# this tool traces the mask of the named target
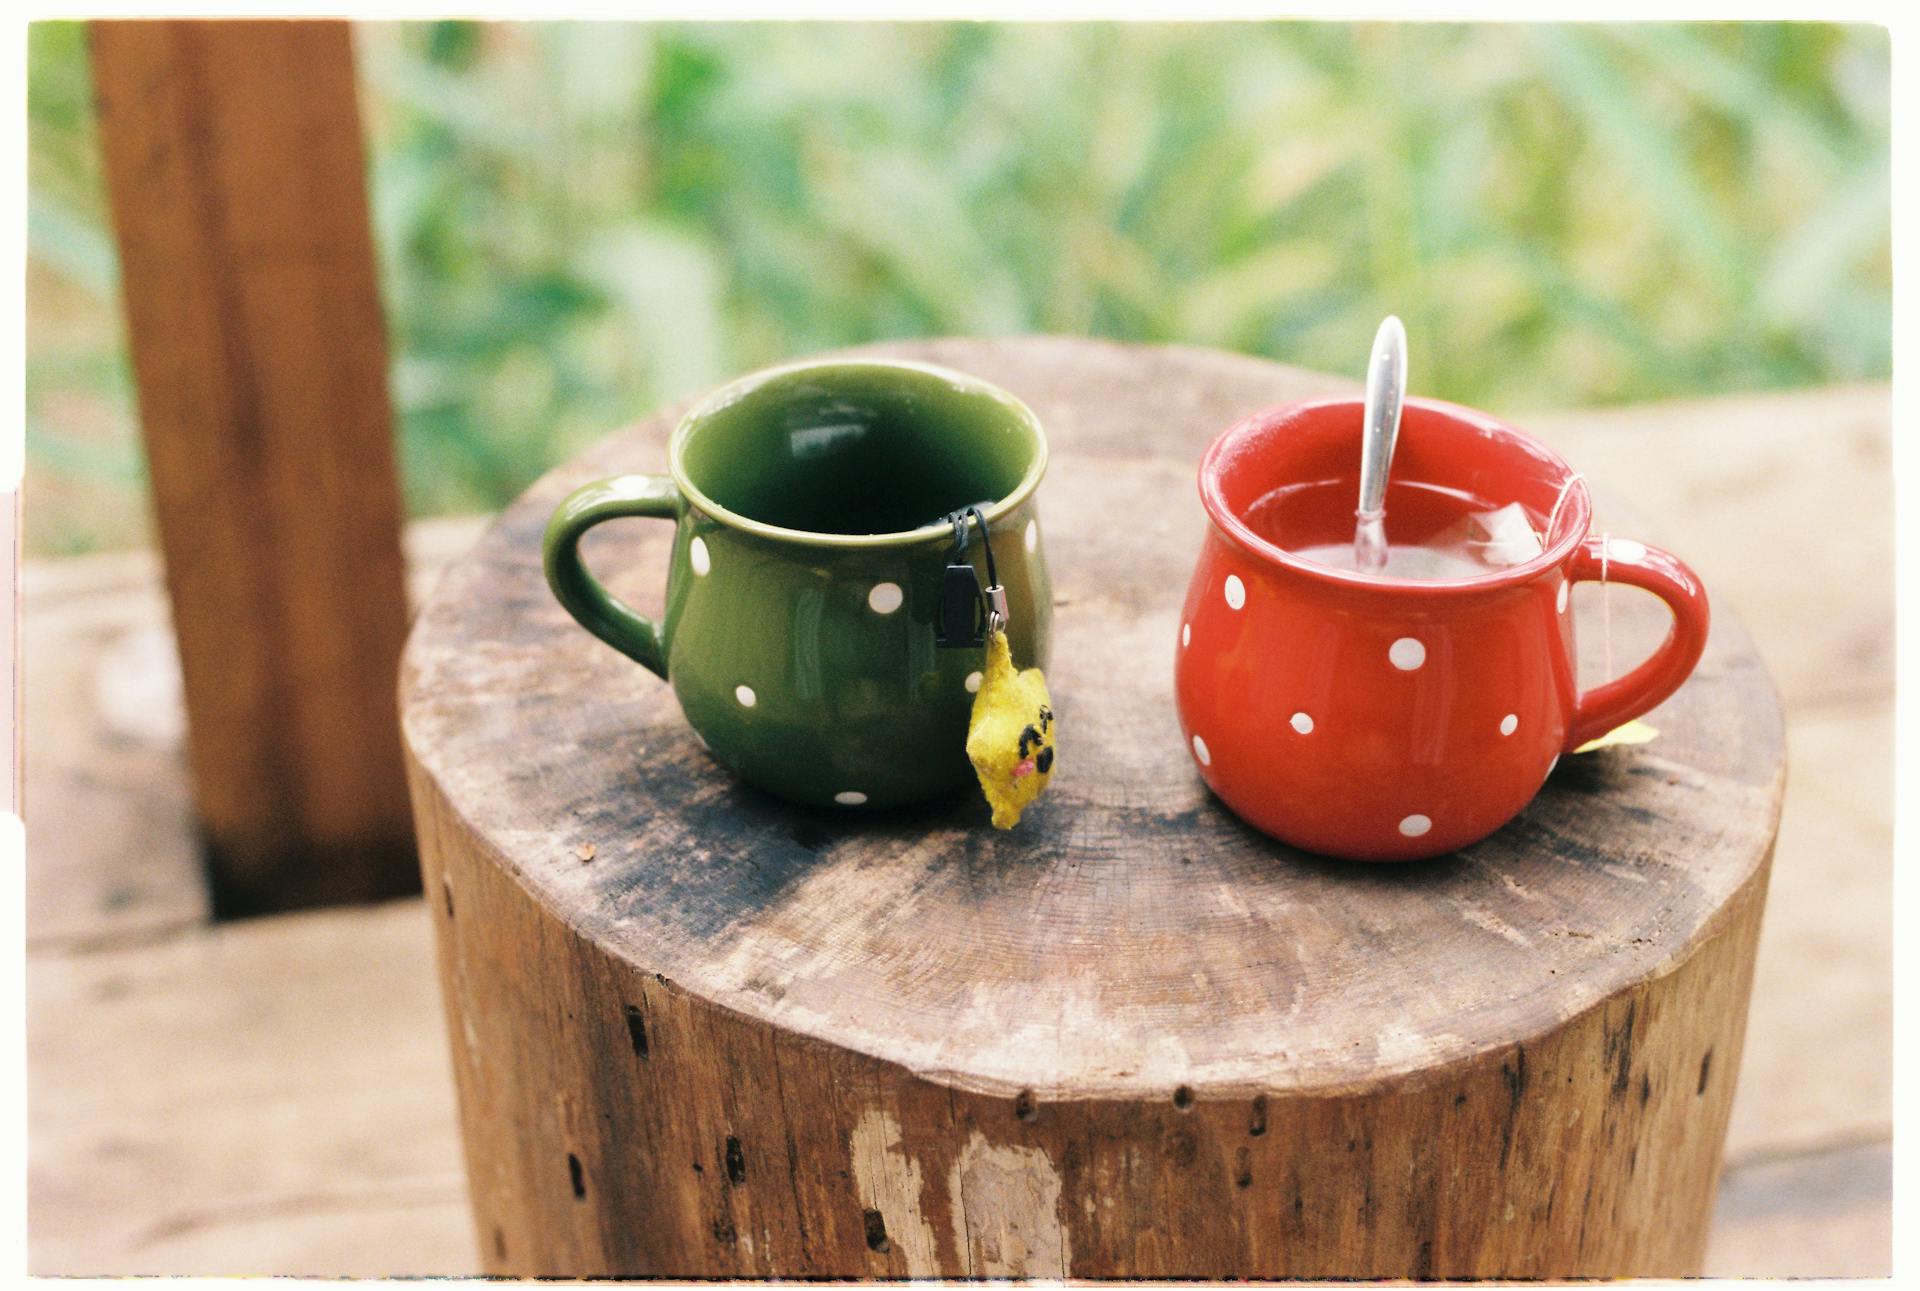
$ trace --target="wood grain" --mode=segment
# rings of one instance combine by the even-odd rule
[[[195,800],[206,841],[216,913],[237,914],[394,894],[417,885],[391,688],[406,622],[384,325],[377,291],[349,32],[345,22],[95,22],[90,29],[100,135],[116,234],[142,426],[185,683]]]
[[[8,733],[4,749],[0,754],[0,811],[16,814],[20,812],[23,772],[21,723],[23,664],[21,652],[20,601],[17,592],[21,552],[20,496],[17,488],[0,489],[0,546],[13,577],[16,590],[0,642],[0,676],[4,677],[6,692],[4,712]]]
[[[1708,1253],[1705,1274],[1715,1278],[1890,1278],[1893,1272],[1893,1150],[1889,1137],[1870,1142],[1761,1160],[1727,1172]]]
[[[1717,1179],[1783,777],[1781,722],[1771,689],[1737,620],[1722,615],[1696,678],[1651,718],[1664,737],[1649,747],[1567,759],[1523,818],[1467,853],[1413,868],[1354,867],[1295,854],[1246,830],[1207,797],[1180,748],[1169,692],[1178,603],[1201,530],[1192,463],[1213,433],[1251,408],[1328,389],[1328,379],[1231,356],[1032,338],[887,347],[985,376],[1028,398],[1050,431],[1055,468],[1041,495],[1056,550],[1056,705],[1075,752],[1030,820],[1010,836],[983,830],[975,802],[877,818],[797,813],[739,787],[705,757],[665,690],[571,627],[541,584],[537,537],[555,500],[580,480],[659,466],[669,415],[606,442],[536,484],[442,580],[406,651],[402,707],[483,1251],[493,1272],[578,1275],[1629,1276],[1697,1271]],[[608,527],[594,559],[620,594],[657,601],[665,544],[644,526]],[[1658,628],[1631,597],[1616,605],[1616,650]]]
[[[41,951],[27,964],[27,1169],[31,1272],[42,1275],[229,1275],[379,1276],[471,1273],[479,1266],[466,1208],[446,1049],[436,1024],[428,909],[413,900],[192,928],[167,938],[83,953]]]
[[[1885,699],[1793,714],[1788,721],[1789,764],[1793,767],[1770,884],[1770,902],[1757,955],[1750,1053],[1740,1099],[1729,1127],[1728,1161],[1777,1159],[1785,1153],[1891,1137],[1893,1126],[1893,781],[1894,722],[1890,704]]]

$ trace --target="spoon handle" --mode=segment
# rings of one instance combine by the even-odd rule
[[[1405,328],[1397,316],[1389,315],[1380,325],[1373,344],[1365,394],[1359,507],[1357,513],[1362,520],[1377,518],[1383,512],[1390,463],[1396,443],[1407,380],[1407,344]]]

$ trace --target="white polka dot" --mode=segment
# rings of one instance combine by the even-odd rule
[[[1647,548],[1641,543],[1630,539],[1610,538],[1607,543],[1608,553],[1610,559],[1628,563],[1637,563],[1647,556]]]
[[[866,803],[868,797],[864,792],[850,790],[836,793],[834,800],[841,805],[856,806]]]
[[[1024,548],[1030,554],[1036,552],[1038,543],[1037,520],[1030,519],[1024,531]]]
[[[752,708],[757,704],[757,696],[754,690],[748,686],[743,684],[737,686],[734,692],[737,700],[743,707]]]
[[[1183,624],[1182,633],[1182,644],[1183,648],[1190,644],[1191,636],[1191,624]]]
[[[964,685],[966,690],[970,693],[978,693],[983,680],[983,675],[981,671],[975,670],[966,677]]]
[[[1303,712],[1297,712],[1290,718],[1290,724],[1295,731],[1303,735],[1312,733],[1315,724],[1311,716]]]
[[[1499,729],[1503,736],[1511,735],[1518,727],[1518,718],[1516,714],[1509,713],[1502,719]]]
[[[1225,599],[1230,608],[1237,610],[1241,609],[1245,602],[1245,588],[1240,578],[1236,575],[1229,575],[1225,578],[1224,591]]]
[[[1389,658],[1393,666],[1401,670],[1411,671],[1420,668],[1425,661],[1426,651],[1424,645],[1416,639],[1409,637],[1402,637],[1393,642],[1389,650]]]
[[[1556,609],[1558,613],[1564,614],[1568,607],[1570,583],[1564,580],[1559,586],[1556,597]]]
[[[709,573],[711,566],[710,555],[707,546],[702,538],[694,537],[691,541],[689,549],[689,557],[691,568],[696,575],[703,576]]]
[[[1197,760],[1204,766],[1210,766],[1211,761],[1210,752],[1206,743],[1203,738],[1196,734],[1192,738],[1192,747]]]
[[[1414,814],[1406,817],[1399,823],[1399,831],[1406,837],[1418,837],[1424,835],[1430,830],[1432,822],[1426,815]]]
[[[904,599],[903,591],[897,583],[883,582],[872,587],[868,597],[869,606],[875,612],[881,614],[890,614],[899,609]]]

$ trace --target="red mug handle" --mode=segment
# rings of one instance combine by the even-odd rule
[[[1569,569],[1569,581],[1605,581],[1639,587],[1663,599],[1674,619],[1665,639],[1646,660],[1630,672],[1578,696],[1565,746],[1568,752],[1651,710],[1679,689],[1701,658],[1709,632],[1709,603],[1702,583],[1689,567],[1669,552],[1628,540],[1588,537],[1574,556]]]

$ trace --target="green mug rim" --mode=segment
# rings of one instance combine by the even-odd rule
[[[876,534],[839,534],[781,527],[747,517],[718,504],[690,480],[683,463],[684,448],[697,426],[704,420],[770,382],[796,373],[832,370],[905,371],[936,377],[970,394],[984,395],[1008,407],[1031,437],[1033,456],[1019,483],[1004,496],[981,509],[988,527],[1024,503],[1038,486],[1049,462],[1049,445],[1038,417],[1024,401],[990,382],[937,364],[905,359],[853,359],[803,360],[756,371],[733,381],[703,398],[683,415],[670,438],[668,467],[674,483],[690,506],[730,528],[774,541],[842,549],[881,548],[952,539],[953,527],[941,520],[910,530]]]

